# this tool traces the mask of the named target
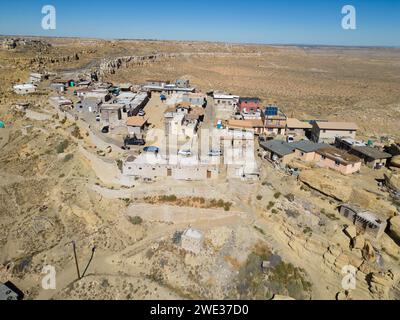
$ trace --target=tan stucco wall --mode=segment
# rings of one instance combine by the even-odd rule
[[[316,153],[315,160],[318,166],[325,168],[329,168],[340,172],[344,174],[351,174],[357,172],[361,169],[361,161],[355,164],[354,165],[350,164],[346,166],[341,164],[342,165],[336,166],[335,161],[328,158],[323,159],[320,155]]]
[[[356,131],[353,131],[351,134],[350,131],[334,130],[326,130],[326,132],[323,132],[323,130],[315,131],[317,136],[319,136],[319,140],[315,142],[325,142],[332,143],[334,142],[336,137],[345,137],[355,139],[356,137]]]

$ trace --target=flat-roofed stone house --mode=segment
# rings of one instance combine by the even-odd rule
[[[312,134],[312,141],[319,143],[323,142],[327,143],[332,144],[334,143],[337,137],[342,138],[351,138],[355,140],[358,127],[355,123],[349,122],[329,122],[317,121],[313,123]]]

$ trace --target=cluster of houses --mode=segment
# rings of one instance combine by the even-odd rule
[[[355,140],[358,128],[355,123],[322,121],[317,120],[303,121],[288,117],[278,106],[271,104],[264,107],[260,98],[254,97],[242,97],[222,92],[212,92],[213,109],[225,112],[229,115],[228,119],[218,119],[216,126],[217,134],[221,139],[221,144],[215,148],[217,153],[224,153],[224,157],[238,158],[243,160],[229,163],[227,176],[258,177],[258,171],[255,159],[249,161],[246,154],[254,152],[254,146],[249,146],[248,141],[253,140],[255,136],[259,136],[262,158],[272,163],[285,167],[296,160],[312,163],[319,167],[329,168],[345,174],[357,173],[363,164],[375,169],[383,168],[392,156],[371,144]],[[207,95],[197,92],[187,79],[179,79],[172,83],[160,80],[150,80],[141,86],[134,86],[128,83],[118,86],[97,81],[96,76],[92,75],[92,80],[80,80],[52,78],[50,88],[58,93],[57,97],[50,98],[50,104],[60,108],[74,108],[78,112],[96,114],[96,120],[108,128],[106,132],[125,133],[131,138],[144,139],[146,130],[149,124],[145,117],[144,109],[153,93],[160,94],[160,100],[168,106],[164,113],[164,131],[183,142],[189,140],[187,150],[181,150],[180,158],[171,167],[162,162],[171,163],[171,159],[162,158],[160,154],[155,154],[148,163],[149,166],[143,166],[150,156],[138,157],[133,162],[131,157],[125,161],[124,174],[143,177],[170,176],[189,180],[205,179],[218,176],[219,171],[213,163],[213,155],[197,156],[192,153],[190,147],[198,138],[198,130],[204,120],[207,103]],[[48,75],[32,73],[28,84],[13,87],[16,92],[23,93],[35,90],[37,83],[45,79]],[[74,106],[71,100],[59,95],[71,87],[80,101]],[[181,174],[189,162],[198,166],[196,170],[187,169],[193,174]],[[155,165],[159,166],[160,172],[156,175],[152,174],[156,171]],[[146,167],[151,167],[151,173],[145,171]],[[225,150],[226,145],[231,146]]]
[[[355,140],[358,128],[356,124],[351,122],[309,121],[302,121],[294,118],[290,118],[278,107],[274,105],[269,105],[263,108],[260,99],[256,98],[241,97],[217,92],[214,96],[214,107],[232,111],[232,118],[218,123],[219,128],[224,127],[231,131],[249,131],[256,135],[260,136],[260,146],[264,151],[262,156],[265,160],[285,167],[295,159],[315,163],[318,167],[330,168],[345,174],[351,174],[359,171],[362,164],[375,169],[379,169],[385,166],[392,155],[372,145],[373,144]]]
[[[254,135],[250,132],[232,132],[225,128],[211,132],[214,137],[201,138],[203,141],[210,138],[218,142],[208,149],[199,153],[199,128],[204,120],[207,103],[207,98],[205,94],[194,92],[187,81],[177,82],[173,85],[166,86],[167,82],[153,81],[143,86],[148,90],[161,93],[160,97],[167,107],[164,113],[164,125],[165,131],[170,139],[183,143],[178,150],[168,154],[159,148],[145,148],[145,152],[137,156],[130,156],[124,162],[122,173],[126,176],[153,179],[160,177],[171,177],[177,180],[197,180],[218,179],[224,171],[228,178],[259,179],[259,171],[254,156]],[[226,163],[220,163],[223,154]]]
[[[199,125],[204,121],[206,102],[207,101],[205,95],[198,93],[173,93],[166,101],[168,107],[164,114],[165,131],[169,133],[177,136],[179,140],[184,140],[187,138],[194,138],[197,133]]]
[[[130,155],[123,161],[122,172],[124,176],[146,179],[167,178],[190,181],[216,179],[225,173],[224,177],[251,180],[259,179],[260,173],[255,157],[255,137],[258,136],[262,159],[281,167],[292,166],[297,162],[311,163],[318,167],[333,169],[344,174],[352,174],[358,172],[363,164],[376,170],[386,166],[394,154],[375,147],[371,141],[367,143],[356,140],[358,128],[355,123],[322,121],[318,120],[304,121],[288,117],[278,106],[271,104],[264,107],[260,99],[253,97],[242,97],[222,92],[211,92],[214,111],[222,112],[227,118],[216,119],[216,124],[211,133],[213,142],[218,141],[208,150],[199,152],[199,140],[208,140],[199,135],[199,129],[204,121],[208,100],[205,94],[197,92],[190,84],[188,80],[177,80],[173,83],[166,81],[147,81],[143,86],[134,86],[128,83],[117,86],[100,82],[92,76],[92,80],[51,79],[50,88],[59,94],[48,99],[55,108],[69,108],[81,113],[96,114],[96,120],[108,128],[107,132],[125,132],[127,136],[144,141],[146,130],[149,124],[144,110],[153,93],[159,94],[161,102],[167,106],[163,115],[165,133],[177,141],[177,149],[167,154],[166,146],[155,146],[145,147],[139,155]],[[372,213],[351,205],[342,205],[339,212],[360,229],[374,238],[380,238],[386,227],[386,222],[379,219]],[[200,250],[203,237],[199,230],[187,229],[182,237],[182,248],[197,254]],[[15,92],[21,94],[34,92],[37,84],[48,76],[32,73],[27,84],[14,86]],[[72,101],[60,95],[71,87],[80,101],[74,105]]]
[[[37,89],[37,84],[46,79],[48,79],[52,75],[49,73],[42,74],[40,73],[30,73],[28,81],[26,83],[14,85],[13,87],[13,91],[17,94],[23,95],[35,93]]]
[[[137,90],[132,84],[123,84],[119,86],[115,86],[111,83],[107,83],[83,80],[77,81],[66,79],[55,79],[50,83],[50,88],[58,93],[58,96],[50,98],[50,103],[56,107],[61,108],[74,108],[78,113],[96,115],[96,119],[103,127],[107,127],[107,132],[122,132],[128,136],[141,138],[147,125],[147,120],[145,119],[143,110],[147,104],[150,98],[149,92]],[[74,95],[81,100],[74,105],[72,101],[59,95],[69,88],[74,89]]]

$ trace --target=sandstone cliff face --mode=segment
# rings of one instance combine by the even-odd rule
[[[151,54],[153,55],[137,56],[130,56],[120,57],[109,59],[104,59],[101,63],[99,69],[99,74],[103,76],[106,75],[115,74],[118,69],[123,68],[127,68],[134,65],[143,65],[147,63],[155,62],[167,58],[172,58],[176,56],[176,54]]]
[[[390,220],[390,235],[393,240],[397,243],[400,244],[400,216],[396,216],[391,219]]]
[[[396,156],[391,159],[390,166],[398,168],[400,168],[400,155],[398,156]]]
[[[345,176],[328,169],[315,169],[311,170],[304,170],[299,177],[300,181],[311,188],[319,192],[340,202],[356,204],[363,208],[368,209],[382,216],[384,220],[394,215],[397,211],[395,207],[387,201],[380,199],[376,193],[370,190],[368,185],[360,186],[359,182],[354,180],[354,176]]]
[[[281,241],[289,246],[300,261],[299,265],[305,266],[314,284],[314,292],[323,291],[328,287],[330,292],[338,292],[336,297],[330,296],[322,298],[332,299],[340,297],[344,299],[393,299],[392,289],[396,287],[399,280],[399,274],[391,269],[391,266],[381,266],[382,255],[378,254],[375,248],[382,249],[379,243],[373,244],[361,234],[352,226],[342,230],[337,222],[330,222],[325,231],[314,228],[313,232],[305,234],[294,219],[284,219],[276,215],[273,219],[278,219],[280,227],[276,232]],[[354,267],[356,274],[356,289],[346,293],[342,286],[342,281],[346,275],[345,270],[349,266]],[[393,247],[384,249],[391,254],[396,254],[397,246],[392,242]],[[385,261],[389,261],[393,257],[385,255]]]

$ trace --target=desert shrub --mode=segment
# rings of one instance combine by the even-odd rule
[[[306,226],[303,230],[303,233],[306,234],[312,235],[312,229],[310,227]]]
[[[177,231],[176,231],[173,236],[172,241],[175,245],[179,245],[181,243],[181,239],[183,232]]]
[[[56,148],[57,153],[59,154],[64,153],[64,151],[68,148],[69,144],[69,141],[67,140],[63,140]]]
[[[233,203],[227,202],[224,204],[224,210],[226,211],[230,211],[232,204]]]
[[[176,202],[177,200],[177,196],[175,195],[169,195],[167,196],[163,196],[161,197],[161,201],[168,202]]]
[[[271,210],[275,205],[275,202],[270,201],[267,207],[267,210]]]
[[[73,159],[74,155],[73,154],[69,154],[64,157],[64,162],[67,162]]]
[[[71,133],[72,136],[76,138],[81,140],[82,139],[84,138],[82,136],[80,130],[78,126],[75,126],[72,132]]]
[[[130,217],[129,220],[132,224],[137,225],[141,225],[143,223],[143,219],[141,217],[137,216],[133,217]]]
[[[117,164],[118,167],[121,172],[122,172],[123,168],[123,161],[121,159],[117,159],[119,160],[116,160]]]
[[[261,201],[263,197],[262,195],[257,195],[257,197],[256,197],[258,201]]]
[[[279,199],[281,195],[281,193],[280,192],[276,192],[274,195],[275,200],[276,199]]]

